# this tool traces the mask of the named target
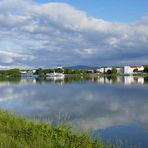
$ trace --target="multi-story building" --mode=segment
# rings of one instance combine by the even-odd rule
[[[143,71],[144,69],[144,67],[142,66],[124,66],[124,74],[133,74],[135,69],[135,71]]]
[[[135,73],[135,72],[139,72],[144,70],[144,66],[123,66],[119,67],[114,67],[117,69],[117,73],[120,74],[128,74],[129,75]],[[113,67],[99,67],[101,68],[97,68],[96,71],[98,73],[107,73],[112,70]]]

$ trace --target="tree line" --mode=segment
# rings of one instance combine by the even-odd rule
[[[5,77],[11,78],[9,77],[13,78],[16,78],[21,76],[21,71],[18,69],[11,69],[9,70],[0,70],[0,77],[2,77],[7,78]]]

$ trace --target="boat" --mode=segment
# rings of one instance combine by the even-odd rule
[[[66,76],[62,73],[52,72],[54,73],[48,73],[47,72],[46,77],[51,78],[64,78]]]

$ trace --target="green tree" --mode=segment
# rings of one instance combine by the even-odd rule
[[[45,75],[42,69],[40,68],[38,69],[37,69],[35,74],[39,75],[40,76],[44,76]]]
[[[14,77],[14,78],[22,76],[21,75],[21,73],[19,69],[11,69],[9,70],[0,70],[0,77]]]
[[[81,74],[86,74],[86,70],[81,69],[80,71],[79,69],[80,73]]]
[[[81,74],[81,71],[79,70],[74,70],[73,73],[79,75],[77,74]]]
[[[48,73],[53,73],[54,71],[54,69],[50,69],[49,68]]]
[[[147,73],[148,73],[148,65],[145,65],[144,68],[144,72]]]
[[[64,69],[58,68],[54,69],[55,71],[55,72],[59,73],[63,73],[64,71]]]
[[[94,69],[94,73],[98,73],[97,69]]]
[[[135,73],[139,71],[138,70],[137,68],[132,71],[135,72]]]
[[[112,73],[113,74],[117,74],[117,70],[115,66],[114,68],[113,66],[111,74]]]
[[[65,74],[73,74],[73,70],[70,68],[65,68],[64,71]]]
[[[107,74],[112,74],[112,71],[111,70],[107,70]]]

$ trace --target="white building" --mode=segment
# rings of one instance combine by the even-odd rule
[[[104,68],[102,66],[101,68],[97,68],[96,71],[98,73],[104,73]]]
[[[89,69],[88,71],[87,69],[87,73],[93,74],[94,72],[94,70],[93,69]]]
[[[124,74],[133,74],[135,72],[133,71],[137,69],[139,71],[143,71],[144,69],[144,67],[142,66],[124,66]]]
[[[63,67],[62,66],[58,66],[54,69],[63,69]]]
[[[129,75],[134,73],[134,70],[137,70],[139,72],[144,70],[144,66],[124,66],[122,67],[114,67],[117,69],[117,73],[120,74],[128,74]],[[97,68],[96,71],[98,73],[106,73],[110,70],[111,72],[113,67],[100,67],[102,68]]]

